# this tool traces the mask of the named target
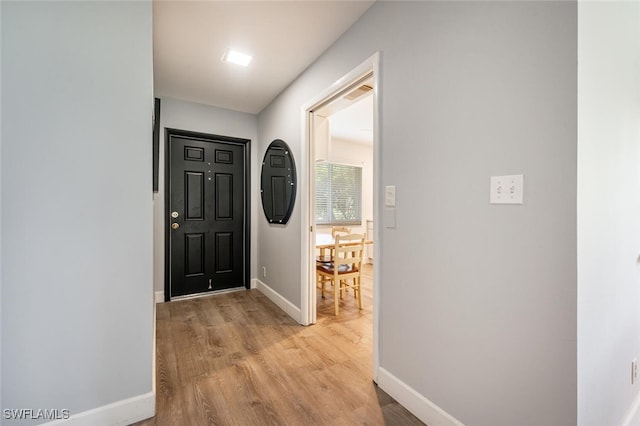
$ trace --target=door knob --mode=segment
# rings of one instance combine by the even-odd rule
[[[177,211],[173,211],[171,214],[171,217],[175,219],[179,217],[179,213]]]
[[[177,223],[172,223],[171,226],[172,229],[176,230],[181,226]]]

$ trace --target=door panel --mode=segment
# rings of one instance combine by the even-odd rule
[[[199,172],[185,172],[185,182],[186,186],[185,191],[185,204],[186,220],[204,220],[204,200],[205,196],[204,185],[204,174]]]
[[[233,252],[233,233],[216,233],[216,252],[217,256],[216,261],[216,273],[230,272],[233,268],[233,260],[231,255]]]
[[[233,176],[228,174],[221,174],[217,173],[215,176],[216,184],[216,220],[233,220],[232,212],[233,200]]]
[[[169,212],[178,216],[170,218],[169,241],[169,290],[172,297],[238,287],[246,285],[246,187],[245,144],[236,142],[169,133],[167,138],[169,154],[168,190]]]
[[[196,147],[185,146],[185,157],[184,159],[188,161],[204,161],[204,149]]]
[[[198,234],[185,234],[185,263],[186,267],[185,274],[186,277],[192,277],[205,274],[205,241],[204,234],[200,233]]]

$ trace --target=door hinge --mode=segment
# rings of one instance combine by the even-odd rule
[[[310,232],[313,232],[313,226],[310,226]]]

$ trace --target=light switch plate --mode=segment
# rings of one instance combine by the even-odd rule
[[[524,179],[523,175],[508,175],[506,176],[491,176],[490,181],[490,204],[523,204],[523,187]]]
[[[396,205],[396,187],[393,185],[387,185],[389,186],[385,186],[385,196],[384,194],[385,202],[385,207],[395,207]]]

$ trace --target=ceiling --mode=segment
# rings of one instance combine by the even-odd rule
[[[353,24],[373,4],[374,0],[343,1],[167,1],[153,0],[154,84],[155,96],[175,98],[255,114],[265,107]],[[228,46],[253,56],[253,60],[247,68],[222,62],[221,58]]]
[[[357,143],[371,145],[373,144],[373,94],[368,94],[349,106],[329,116],[331,133],[333,137]]]
[[[319,116],[328,118],[330,123],[330,133],[332,138],[342,139],[354,143],[373,145],[373,118],[374,113],[373,96],[374,79],[370,75],[366,80],[357,82],[352,86],[347,88],[344,92],[340,93],[334,98],[313,111]]]

